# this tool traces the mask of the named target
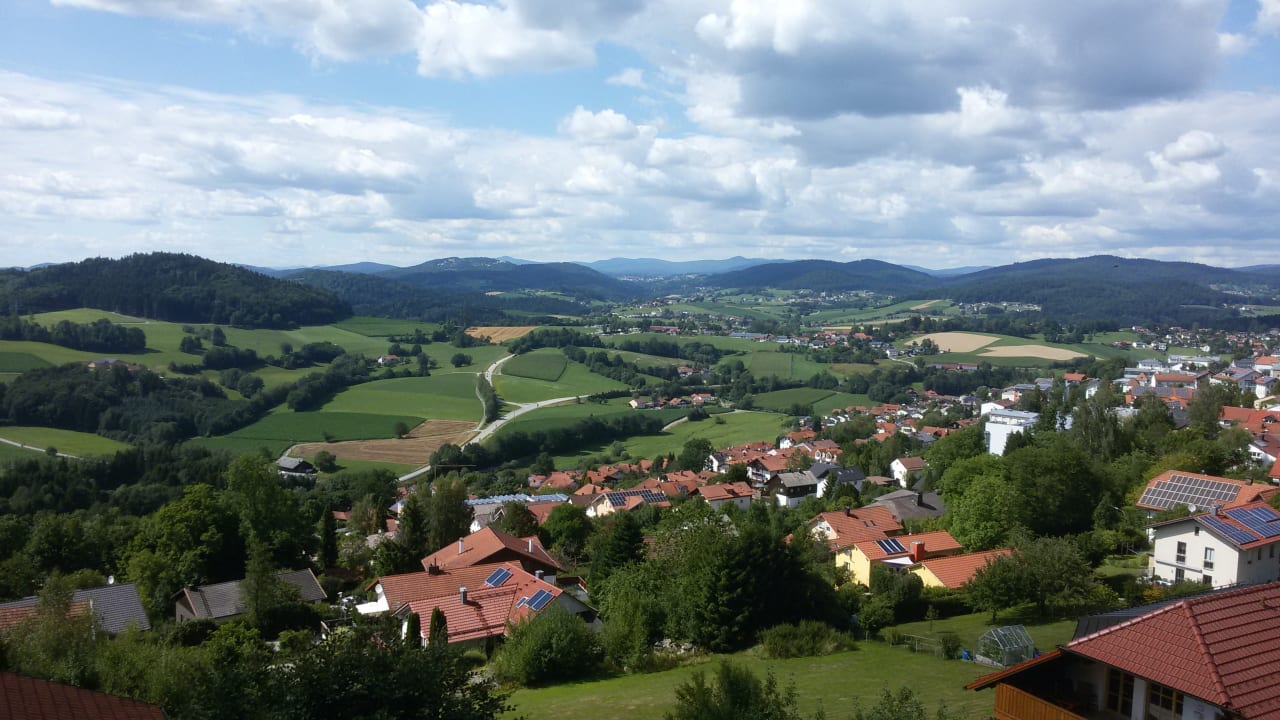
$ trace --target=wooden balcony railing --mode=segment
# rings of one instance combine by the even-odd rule
[[[993,715],[998,720],[1085,720],[1084,717],[1062,707],[1007,684],[1001,683],[996,686],[996,700]]]

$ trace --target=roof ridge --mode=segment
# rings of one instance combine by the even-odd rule
[[[1175,604],[1182,608],[1192,629],[1193,635],[1199,647],[1206,666],[1209,670],[1215,689],[1219,695],[1217,704],[1225,708],[1229,708],[1231,704],[1231,698],[1227,692],[1219,670],[1209,649],[1208,644],[1203,635],[1197,614],[1192,611],[1192,605],[1189,601]]]

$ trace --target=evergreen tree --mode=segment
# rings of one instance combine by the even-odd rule
[[[447,477],[434,482],[434,491],[427,506],[428,546],[430,552],[434,552],[469,534],[474,514],[472,508],[465,503],[468,496],[466,486],[460,479]]]
[[[318,522],[319,548],[317,555],[317,563],[322,570],[336,567],[338,562],[337,534],[336,521],[332,511],[326,508],[323,512]]]

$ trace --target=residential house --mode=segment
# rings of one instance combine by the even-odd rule
[[[1003,720],[1084,720],[1089,717],[1139,720],[1213,720],[1217,718],[1259,720],[1280,715],[1280,684],[1273,681],[1274,668],[1280,663],[1280,624],[1276,621],[1280,600],[1280,584],[1271,583],[1181,599],[1135,617],[1078,637],[1064,645],[1012,667],[980,678],[965,687],[974,690],[995,688],[993,717]]]
[[[1264,485],[1252,485],[1247,481],[1176,470],[1169,470],[1151,479],[1135,504],[1146,512],[1146,518],[1153,521],[1157,513],[1184,506],[1193,512],[1209,509],[1214,506],[1232,507],[1256,501],[1268,487]]]
[[[151,630],[151,624],[145,612],[135,583],[120,583],[97,588],[76,590],[72,595],[73,607],[83,605],[84,610],[93,612],[100,629],[110,635],[117,635],[132,626],[141,631]],[[24,607],[34,611],[38,604],[38,597],[33,596],[0,604],[0,617],[25,617],[26,613],[20,612]],[[0,629],[5,625],[0,622]]]
[[[808,470],[802,471],[780,472],[766,484],[766,491],[773,494],[779,506],[791,508],[796,507],[807,498],[816,496],[819,483],[818,479]]]
[[[1154,524],[1154,538],[1149,569],[1152,576],[1167,580],[1200,582],[1217,587],[1238,584],[1280,581],[1280,560],[1277,556],[1277,547],[1280,543],[1280,515],[1265,502],[1259,501],[1231,508],[1221,509]]]
[[[557,562],[546,550],[536,536],[519,538],[491,527],[487,527],[462,538],[422,559],[422,565],[429,573],[433,569],[449,571],[464,567],[505,562],[515,562],[527,572],[554,575],[562,571]]]
[[[779,454],[771,454],[755,458],[747,464],[748,476],[757,487],[764,487],[781,473],[787,471],[790,458]]]
[[[284,477],[312,477],[318,472],[313,464],[303,459],[288,457],[281,457],[276,462],[279,474]]]
[[[629,489],[631,490],[608,491],[596,496],[586,511],[589,517],[604,517],[618,511],[632,511],[643,505],[649,505],[659,507],[670,507],[670,501],[665,494],[657,490],[647,490]]]
[[[176,620],[180,622],[191,620],[208,619],[220,624],[241,616],[246,611],[242,587],[243,579],[214,584],[183,588],[176,594],[175,613]],[[314,603],[325,601],[326,595],[310,569],[278,572],[276,577],[285,584],[297,589],[300,601]]]
[[[1032,412],[1006,409],[992,411],[987,417],[984,433],[989,454],[1003,455],[1009,439],[1012,435],[1022,433],[1036,424],[1040,414]]]
[[[854,561],[854,546],[859,542],[884,539],[902,533],[903,527],[887,509],[879,506],[821,513],[806,523],[806,531],[814,538],[827,544],[833,553],[836,566],[852,569]]]
[[[13,720],[165,720],[166,714],[160,706],[116,695],[84,689],[76,686],[25,676],[10,672],[0,672],[0,719]]]
[[[900,522],[905,522],[909,520],[919,520],[940,517],[946,513],[946,507],[944,501],[935,491],[920,491],[901,489],[877,497],[868,507],[885,507]]]
[[[906,569],[932,557],[960,554],[962,546],[945,530],[909,535],[902,535],[880,539],[865,540],[854,544],[850,550],[848,566],[852,581],[868,584],[872,567],[878,565],[899,569]]]
[[[920,577],[925,588],[936,587],[952,589],[959,589],[979,571],[998,558],[1011,555],[1012,551],[1005,548],[978,552],[924,559],[911,569],[912,573]]]
[[[702,497],[713,509],[719,509],[726,505],[732,505],[744,510],[748,508],[750,504],[757,496],[756,492],[747,482],[726,483],[710,484],[699,487],[691,491],[690,495]]]
[[[904,488],[908,488],[914,485],[915,480],[921,475],[926,468],[926,460],[922,457],[902,457],[894,460],[890,465],[891,476]]]
[[[861,492],[865,476],[862,470],[855,466],[844,467],[816,461],[808,470],[818,479],[817,496],[822,497],[828,497],[830,487],[841,485],[852,485],[857,491]]]
[[[470,498],[464,502],[472,509],[473,519],[469,529],[473,534],[486,527],[492,522],[501,517],[503,506],[511,502],[523,504],[531,508],[536,505],[546,503],[560,503],[568,501],[569,496],[564,494],[529,495],[521,493],[492,496],[485,498]]]

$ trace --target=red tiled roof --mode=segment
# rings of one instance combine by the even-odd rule
[[[87,690],[73,686],[24,676],[3,671],[0,675],[0,716],[6,720],[164,720],[165,714],[159,706],[114,695]]]
[[[706,485],[695,489],[690,493],[702,496],[707,502],[722,501],[745,497],[750,498],[754,497],[754,491],[748,483],[744,482],[722,483]]]
[[[1280,412],[1265,410],[1255,410],[1230,406],[1223,406],[1219,416],[1219,420],[1248,430],[1252,433],[1261,433],[1265,431],[1267,425],[1280,422]]]
[[[843,549],[861,542],[887,538],[891,534],[901,533],[902,526],[887,508],[882,506],[869,506],[863,508],[822,513],[810,522],[811,531],[818,521],[825,521],[831,528],[834,536],[827,538],[827,543],[833,551]]]
[[[922,457],[901,457],[896,460],[908,471],[914,472],[925,469],[926,465],[925,459]]]
[[[550,514],[557,507],[567,503],[561,502],[539,502],[527,506],[539,526],[545,523]]]
[[[1065,649],[1240,713],[1245,718],[1275,717],[1280,714],[1280,683],[1275,682],[1275,669],[1280,663],[1280,583],[1271,583],[1233,591],[1190,598],[1068,643]]]
[[[383,576],[371,584],[380,584],[390,612],[394,613],[405,605],[422,600],[447,596],[457,596],[460,588],[465,587],[475,592],[486,588],[484,581],[500,567],[508,569],[513,575],[503,584],[518,587],[533,583],[536,579],[535,575],[522,569],[517,562],[492,563],[435,572],[424,571]]]
[[[1011,549],[996,549],[987,551],[945,557],[933,558],[922,561],[921,565],[936,577],[946,588],[957,589],[974,576],[977,571],[985,567],[997,558],[1011,555]]]
[[[449,642],[460,642],[504,635],[509,625],[530,617],[534,612],[520,601],[530,598],[541,589],[558,598],[562,593],[561,589],[525,573],[521,578],[514,577],[498,587],[493,588],[483,585],[483,575],[474,587],[454,584],[449,592],[438,596],[411,601],[407,604],[410,611],[418,614],[421,620],[421,634],[424,639],[430,639],[430,618],[434,609],[439,608],[445,616]],[[462,603],[460,587],[468,587],[467,602]],[[498,565],[491,565],[483,568],[491,572]]]
[[[946,531],[934,531],[919,534],[896,536],[906,551],[902,553],[887,553],[872,539],[855,543],[855,547],[871,561],[881,560],[893,557],[904,557],[910,554],[912,542],[924,542],[924,553],[932,554],[962,550],[961,545]]]
[[[39,605],[31,605],[13,606],[0,608],[0,631],[6,630],[16,626],[25,621],[37,611]],[[68,611],[69,616],[79,616],[88,611],[89,605],[86,600],[71,601]]]
[[[518,538],[491,527],[486,527],[433,553],[422,560],[423,568],[429,568],[433,565],[446,570],[492,562],[499,553],[506,551],[533,565],[557,570],[561,569],[555,559],[550,556],[536,536]]]

